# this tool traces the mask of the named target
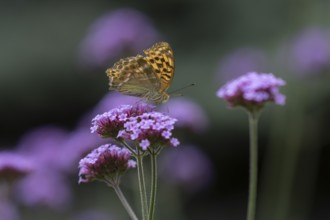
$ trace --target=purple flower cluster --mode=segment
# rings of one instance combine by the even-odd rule
[[[95,117],[92,121],[91,133],[97,133],[102,137],[110,137],[116,139],[124,139],[138,142],[140,147],[144,150],[151,146],[171,144],[172,146],[176,146],[180,143],[177,139],[172,137],[172,131],[177,120],[171,117],[158,112],[152,111],[153,106],[142,104],[134,106],[128,105],[122,105],[109,111]]]
[[[250,72],[236,79],[229,82],[217,91],[217,96],[226,100],[230,107],[238,106],[242,106],[248,109],[255,108],[259,108],[263,106],[266,102],[273,102],[279,105],[285,104],[285,96],[279,93],[279,87],[285,85],[285,81],[279,78],[276,78],[273,74],[269,73],[262,73]]]
[[[20,201],[20,202],[29,207],[38,206],[50,208],[54,210],[62,211],[67,209],[73,201],[72,194],[68,181],[65,176],[49,167],[47,168],[39,169],[31,175],[19,182],[15,190],[16,196]],[[44,164],[40,164],[40,165],[48,166]]]
[[[324,71],[330,67],[330,34],[329,30],[315,27],[309,28],[303,31],[295,40],[292,46],[292,66],[295,71],[301,75],[305,75],[311,73],[318,73]]]
[[[34,170],[34,166],[33,162],[26,157],[17,153],[4,151],[0,153],[0,180],[13,181],[28,174],[32,171]]]
[[[70,154],[75,153],[80,153],[80,150],[72,151],[70,153],[66,147],[69,135],[68,132],[60,128],[52,126],[45,126],[32,130],[22,137],[17,147],[18,152],[34,162],[35,166],[33,172],[17,183],[15,191],[17,199],[26,206],[40,206],[58,210],[63,210],[69,207],[69,206],[72,201],[72,194],[68,180],[62,171],[71,169],[64,164],[72,164],[67,161],[72,159]]]
[[[121,148],[114,145],[106,144],[95,149],[84,158],[80,160],[79,165],[79,183],[85,183],[90,182],[96,180],[108,182],[118,181],[118,177],[130,168],[136,168],[136,162],[130,159],[131,155],[130,151],[125,148]]]
[[[102,137],[108,137],[117,138],[118,132],[123,129],[125,123],[128,119],[128,118],[143,114],[145,112],[149,112],[152,108],[151,106],[147,105],[141,105],[143,104],[134,106],[128,105],[121,105],[120,107],[116,108],[113,109],[100,115],[97,115],[92,121],[91,133],[97,133]]]
[[[207,155],[197,147],[190,145],[186,145],[172,151],[168,151],[162,156],[160,162],[160,175],[164,180],[183,187],[186,191],[195,192],[201,190],[209,186],[213,179],[214,175],[214,169],[213,165]]]
[[[148,112],[135,117],[130,117],[124,125],[124,129],[119,132],[118,137],[120,137],[131,140],[139,142],[140,147],[145,150],[149,147],[156,145],[161,145],[170,144],[173,146],[179,145],[179,141],[175,138],[172,137],[172,131],[177,120],[171,117],[158,112]]]
[[[130,8],[123,8],[107,13],[103,16],[95,21],[89,29],[87,34],[83,41],[82,41],[80,54],[81,64],[91,68],[100,67],[102,68],[108,65],[109,61],[114,60],[125,53],[133,53],[131,54],[139,53],[144,48],[156,41],[159,37],[159,35],[151,21],[148,17],[141,12]]]
[[[221,81],[225,80],[226,81],[238,77],[241,73],[245,72],[256,71],[260,71],[266,67],[267,63],[267,57],[265,53],[261,49],[252,47],[246,47],[244,48],[240,48],[233,51],[225,56],[221,59],[219,64],[217,78]]]

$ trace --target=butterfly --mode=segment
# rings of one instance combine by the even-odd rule
[[[115,63],[114,66],[106,70],[106,73],[109,78],[109,90],[117,91],[125,95],[128,95],[140,97],[147,101],[159,104],[168,101],[169,97],[167,91],[171,83],[174,73],[174,58],[172,49],[168,43],[164,42],[158,42],[150,48],[143,51],[145,56],[138,54],[137,56],[124,58]]]

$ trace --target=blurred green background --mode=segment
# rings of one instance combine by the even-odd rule
[[[108,91],[108,80],[104,72],[105,68],[84,68],[79,62],[80,46],[90,27],[100,16],[120,8],[134,8],[149,17],[163,40],[171,44],[175,54],[176,72],[170,91],[193,83],[197,85],[182,91],[183,95],[196,101],[206,111],[210,122],[208,130],[204,134],[186,137],[186,142],[191,142],[201,147],[210,158],[215,168],[214,182],[206,189],[191,195],[162,185],[175,198],[163,198],[169,203],[177,201],[176,211],[168,210],[165,202],[159,197],[158,211],[161,219],[169,219],[172,212],[180,212],[181,219],[244,219],[246,210],[248,175],[248,127],[246,114],[240,109],[228,110],[224,101],[217,98],[215,93],[226,80],[220,76],[221,60],[228,54],[240,48],[253,47],[263,51],[267,60],[260,71],[271,72],[287,81],[287,85],[281,90],[287,97],[287,104],[283,106],[267,105],[260,120],[260,170],[258,204],[258,219],[265,220],[330,220],[330,182],[329,171],[330,143],[328,114],[330,109],[330,72],[328,66],[302,77],[290,69],[290,47],[295,38],[308,27],[316,27],[330,31],[330,2],[325,0],[312,1],[300,0],[239,1],[235,0],[216,1],[212,0],[199,1],[177,0],[160,1],[106,0],[84,1],[16,0],[0,2],[0,148],[14,149],[20,137],[31,129],[50,124],[60,126],[70,130],[74,128],[82,116],[96,105]],[[100,184],[76,185],[77,177],[72,175],[72,183],[75,193],[75,203],[68,211],[59,213],[49,210],[29,209],[21,206],[22,219],[64,219],[77,210],[98,206],[110,213],[114,210],[120,213],[121,219],[128,219],[111,191]],[[125,53],[121,57],[137,55]],[[107,66],[113,66],[114,59]]]

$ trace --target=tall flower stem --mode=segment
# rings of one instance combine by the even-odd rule
[[[141,152],[139,148],[137,148],[138,153],[137,154],[136,158],[137,162],[138,180],[139,185],[140,197],[141,201],[142,217],[143,220],[147,220],[148,218],[148,210],[147,197],[145,180],[143,164],[143,155],[141,155]]]
[[[257,186],[258,164],[258,147],[257,143],[258,133],[258,126],[257,128],[258,120],[258,112],[253,110],[249,112],[249,125],[250,147],[250,163],[249,190],[248,207],[247,216],[247,220],[255,220],[257,190]]]
[[[147,220],[153,220],[154,218],[155,206],[156,200],[157,182],[157,157],[158,155],[154,149],[151,154],[151,188],[150,201],[149,206],[150,204],[149,215],[149,219]]]
[[[121,202],[124,207],[128,213],[132,220],[138,220],[137,216],[136,215],[127,201],[119,186],[119,185],[116,184],[112,186]]]

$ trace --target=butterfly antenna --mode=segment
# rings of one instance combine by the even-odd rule
[[[182,96],[182,94],[178,94],[177,92],[190,87],[193,86],[197,85],[194,83],[192,83],[188,85],[183,87],[170,92],[169,94],[171,94],[175,96]]]

